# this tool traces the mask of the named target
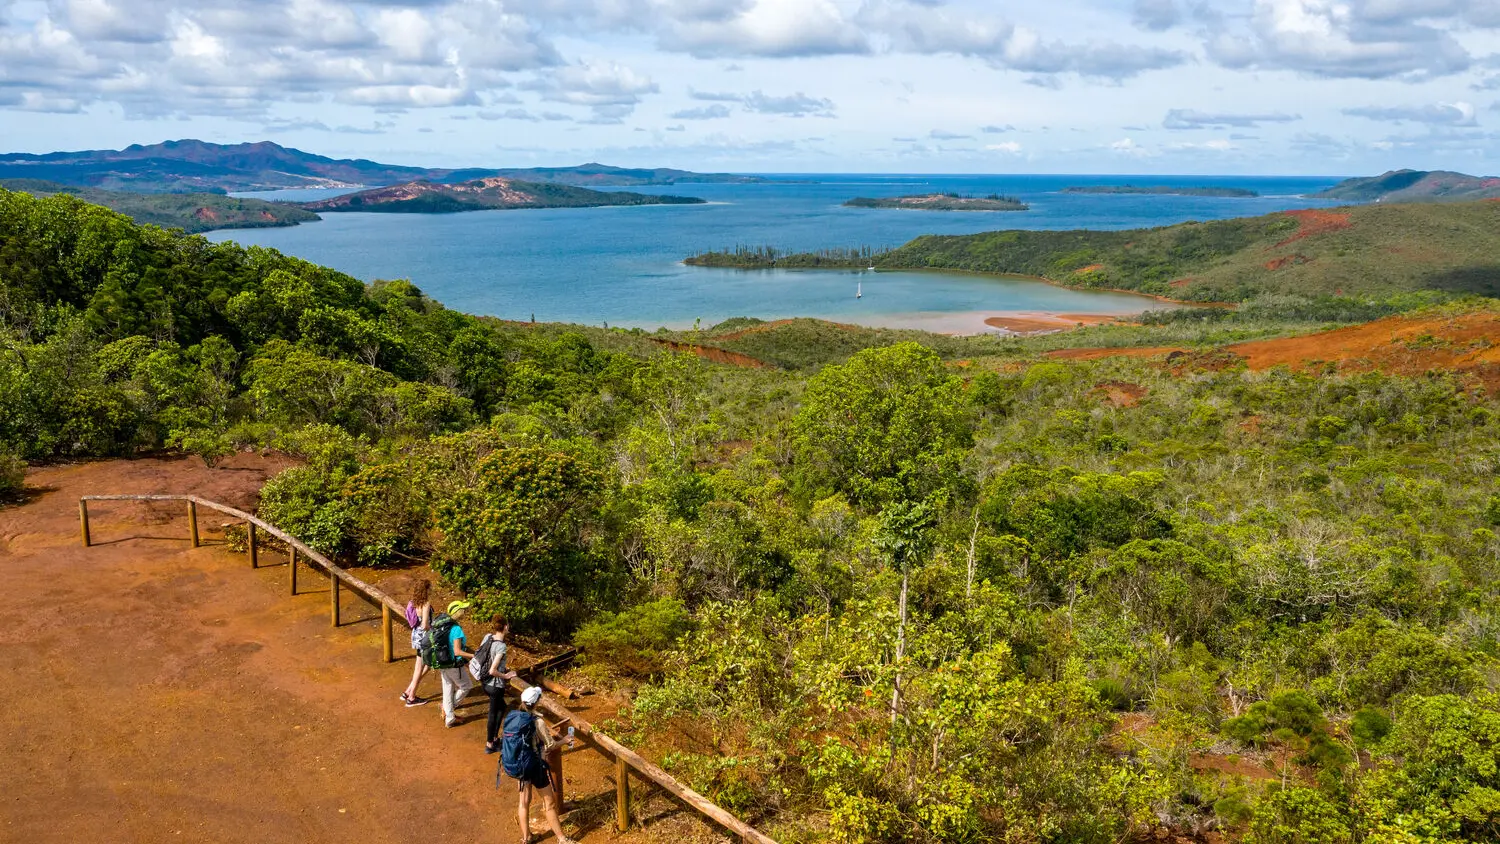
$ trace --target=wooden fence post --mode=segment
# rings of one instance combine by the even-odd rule
[[[80,499],[79,504],[82,543],[85,548],[91,547],[91,541],[89,521],[89,517],[86,500]]]
[[[297,595],[297,556],[295,546],[288,545],[289,551],[290,594],[294,596]]]
[[[394,662],[393,630],[392,612],[389,606],[382,600],[381,605],[382,612],[383,644],[384,662],[388,664]]]
[[[189,501],[189,511],[191,547],[195,548],[200,547],[200,538],[198,526],[198,519],[197,504],[193,501]]]
[[[630,823],[629,814],[629,785],[628,776],[629,769],[624,758],[618,754],[615,759],[616,765],[616,796],[617,828],[620,833],[628,831]]]
[[[257,527],[253,522],[246,522],[247,532],[248,550],[252,569],[258,568]]]
[[[336,628],[340,625],[340,614],[339,610],[340,590],[340,585],[338,577],[330,570],[329,575],[331,586],[330,594],[331,596],[331,618],[332,626]]]

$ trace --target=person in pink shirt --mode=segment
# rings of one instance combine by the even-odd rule
[[[406,621],[411,628],[411,646],[415,653],[414,666],[411,681],[399,698],[408,708],[427,704],[427,700],[416,695],[418,685],[429,669],[420,655],[422,635],[430,626],[432,615],[432,607],[430,601],[430,582],[424,578],[416,582],[412,596],[405,610]]]

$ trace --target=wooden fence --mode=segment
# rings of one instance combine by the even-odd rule
[[[330,581],[330,615],[332,626],[339,627],[341,585],[380,609],[384,662],[394,662],[393,631],[396,617],[405,625],[405,607],[376,587],[350,573],[293,536],[247,512],[194,495],[152,495],[92,495],[79,498],[81,539],[85,548],[90,546],[89,502],[129,501],[184,501],[188,507],[190,542],[195,549],[201,545],[198,519],[200,506],[220,512],[246,524],[251,568],[259,568],[258,532],[263,532],[281,541],[288,549],[290,594],[297,595],[298,556],[309,566],[322,569]],[[544,695],[540,706],[555,718],[573,726],[577,735],[616,763],[617,828],[624,833],[629,827],[629,772],[656,785],[708,819],[752,844],[773,844],[777,843],[675,779],[668,773],[601,732],[563,706]],[[518,679],[511,682],[516,689],[524,689],[527,684]]]

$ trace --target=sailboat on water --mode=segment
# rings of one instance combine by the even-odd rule
[[[862,298],[862,282],[857,282],[856,300]]]

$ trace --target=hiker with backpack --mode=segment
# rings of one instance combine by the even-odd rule
[[[500,752],[499,735],[506,708],[505,693],[509,680],[517,676],[516,672],[507,669],[509,623],[503,615],[496,615],[491,620],[492,631],[486,635],[477,649],[475,658],[469,662],[470,672],[489,698],[485,750],[487,754]]]
[[[422,656],[423,638],[432,620],[433,611],[430,601],[430,581],[422,579],[416,582],[412,595],[405,610],[405,618],[411,630],[411,645],[415,655],[413,673],[410,683],[400,696],[401,701],[409,708],[426,704],[427,700],[416,695],[418,685],[427,672],[428,667]]]
[[[472,604],[464,601],[452,601],[445,612],[433,618],[423,638],[422,660],[431,668],[438,670],[442,683],[443,699],[442,706],[445,725],[450,728],[460,725],[455,710],[473,686],[471,675],[464,668],[465,662],[475,655],[466,649],[465,632],[457,622]]]
[[[546,820],[558,844],[577,844],[563,834],[558,813],[559,797],[553,791],[550,770],[544,758],[555,744],[548,724],[534,711],[542,696],[540,687],[530,686],[521,694],[521,707],[508,713],[504,721],[501,767],[507,775],[517,780],[519,787],[518,818],[524,844],[532,842],[530,822],[530,802],[533,789],[543,797]]]

